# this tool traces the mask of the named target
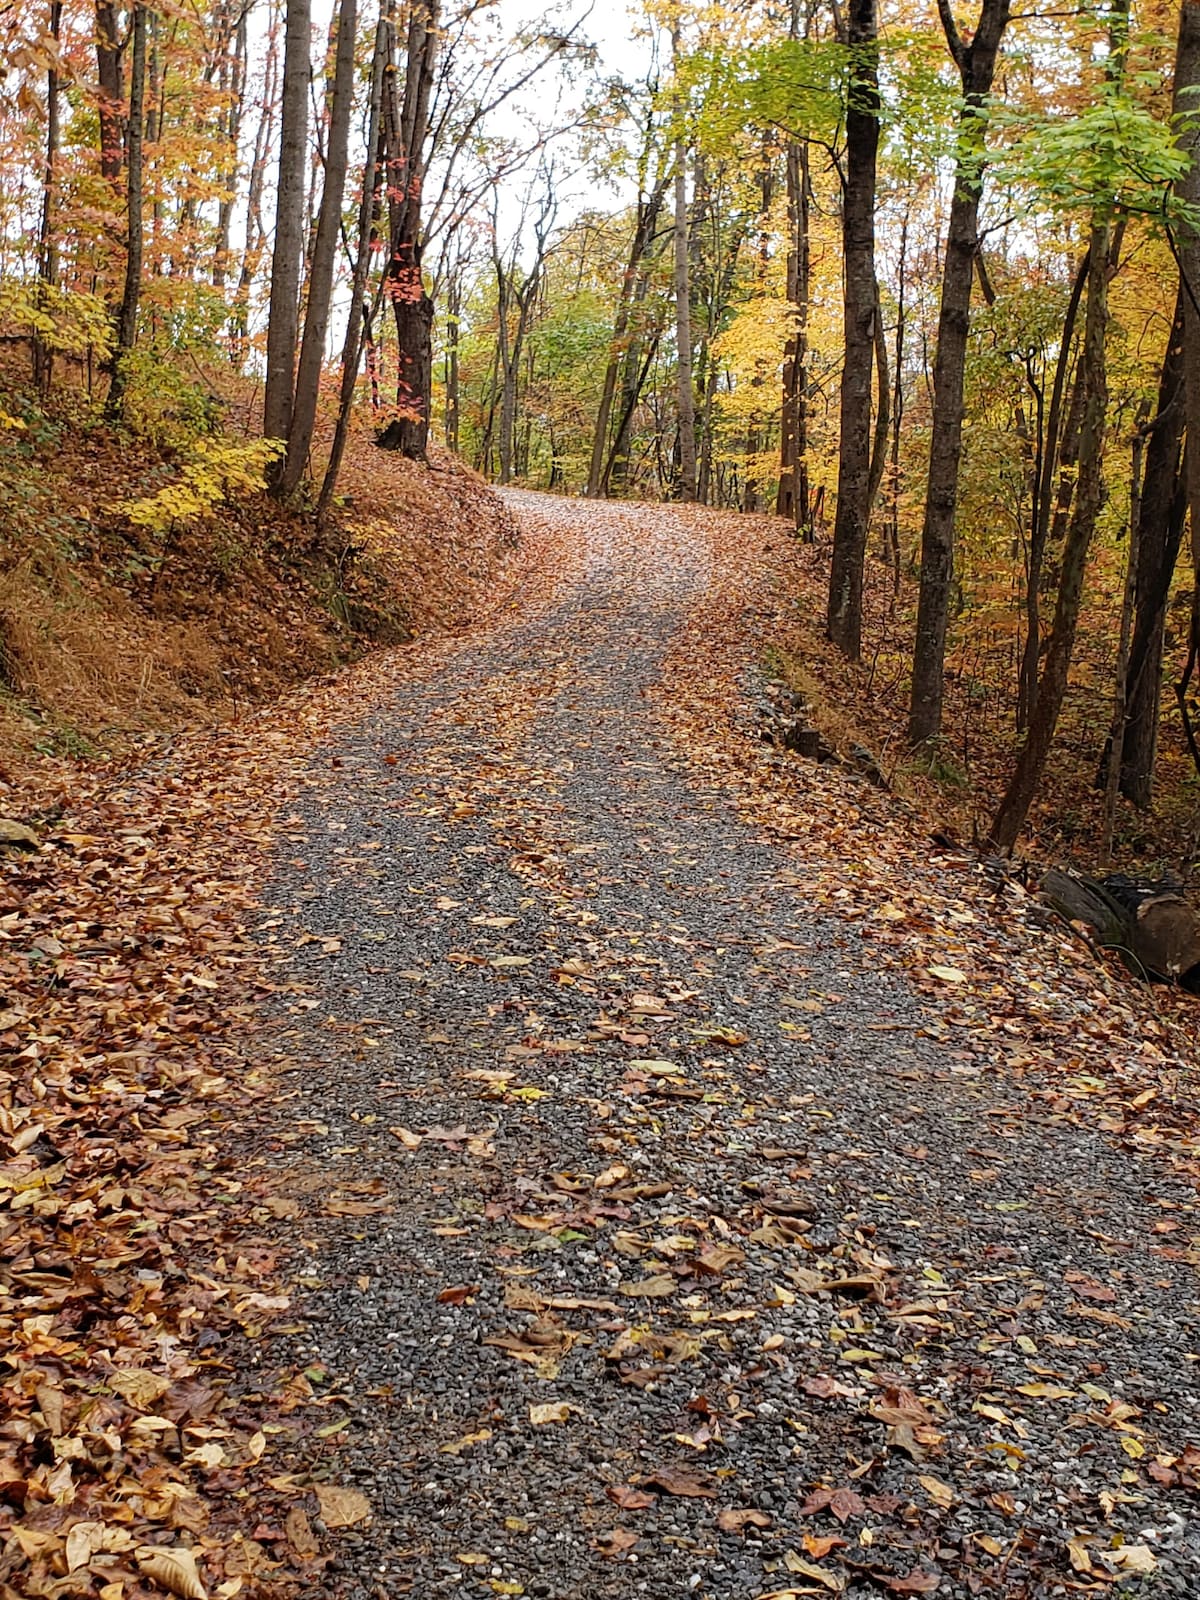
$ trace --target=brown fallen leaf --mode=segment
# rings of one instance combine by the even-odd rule
[[[878,1572],[872,1574],[876,1579],[895,1594],[904,1595],[923,1595],[935,1593],[940,1585],[940,1576],[925,1569],[918,1568],[904,1576],[895,1577]]]
[[[606,1496],[622,1509],[631,1510],[647,1509],[657,1503],[656,1497],[642,1489],[630,1484],[609,1484],[605,1490]]]
[[[461,1305],[480,1292],[480,1284],[471,1284],[469,1285],[459,1285],[448,1287],[440,1292],[437,1297],[437,1302],[441,1304]]]
[[[674,1294],[677,1287],[676,1279],[668,1273],[654,1275],[641,1280],[632,1280],[622,1281],[618,1286],[618,1293],[630,1297],[664,1298]]]
[[[294,1552],[302,1559],[307,1560],[319,1553],[319,1546],[308,1517],[301,1507],[293,1506],[289,1511],[285,1520],[285,1531],[289,1543]]]
[[[818,1560],[822,1559],[835,1549],[848,1547],[848,1541],[836,1534],[826,1535],[816,1535],[807,1532],[801,1539],[806,1552]]]
[[[639,1541],[639,1535],[620,1526],[596,1535],[591,1541],[592,1547],[602,1555],[611,1558],[619,1557],[634,1547]]]
[[[767,1513],[754,1509],[731,1508],[719,1512],[716,1519],[718,1526],[725,1532],[741,1534],[749,1527],[764,1529],[772,1526],[772,1517]]]
[[[850,1397],[855,1393],[854,1389],[841,1383],[830,1374],[820,1374],[804,1380],[802,1386],[805,1393],[818,1398]]]
[[[327,1484],[317,1484],[314,1489],[320,1508],[321,1518],[330,1529],[335,1529],[351,1527],[367,1520],[371,1513],[370,1502],[362,1492],[356,1489]]]
[[[832,1489],[821,1487],[812,1491],[800,1509],[800,1515],[811,1515],[827,1508],[839,1522],[844,1523],[852,1516],[861,1516],[865,1514],[866,1508],[864,1501],[854,1490],[847,1488]]]
[[[657,1488],[668,1495],[692,1498],[714,1498],[717,1492],[716,1480],[708,1474],[684,1468],[664,1467],[656,1470],[639,1481],[646,1488]]]

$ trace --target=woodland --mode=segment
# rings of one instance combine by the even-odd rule
[[[10,2],[0,14],[0,306],[5,388],[0,464],[13,516],[5,533],[7,695],[40,711],[27,594],[90,572],[140,606],[160,604],[189,540],[268,490],[277,508],[248,519],[337,569],[325,598],[348,616],[343,580],[360,555],[352,506],[383,479],[385,454],[415,464],[410,490],[433,459],[458,461],[490,480],[575,496],[681,501],[774,518],[810,555],[799,612],[825,616],[820,645],[862,670],[841,681],[892,772],[929,785],[974,838],[1011,852],[1034,805],[1051,797],[1058,843],[1187,862],[1196,847],[1198,564],[1187,420],[1200,413],[1200,352],[1192,354],[1200,253],[1197,7],[1145,0],[1014,11],[1010,0],[687,3],[647,0],[615,24],[582,7],[388,0],[378,13],[262,0],[213,7]],[[124,497],[99,493],[95,461],[106,450],[137,464]],[[222,583],[254,553],[244,529],[216,553]],[[361,581],[387,612],[387,581]],[[41,634],[62,633],[50,606]]]
[[[1200,986],[1200,0],[503,0],[0,0],[0,1600],[627,1599],[1200,1595],[1196,1416]]]

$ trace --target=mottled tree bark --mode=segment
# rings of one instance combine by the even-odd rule
[[[871,417],[877,295],[875,268],[875,190],[879,139],[878,24],[876,0],[848,0],[843,42],[851,49],[851,75],[846,118],[846,165],[843,192],[844,357],[840,402],[840,434],[837,498],[827,616],[828,637],[853,661],[861,656],[863,582],[870,497]]]

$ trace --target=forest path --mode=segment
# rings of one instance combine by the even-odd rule
[[[973,1051],[947,1005],[883,965],[859,925],[813,905],[795,876],[806,855],[752,822],[672,735],[655,698],[663,663],[715,568],[702,520],[669,510],[513,498],[532,541],[555,535],[568,555],[556,590],[482,636],[400,656],[393,686],[314,756],[268,890],[267,948],[281,992],[273,1025],[283,1092],[245,1154],[296,1224],[298,1329],[263,1346],[261,1360],[308,1370],[315,1393],[333,1395],[283,1464],[365,1492],[373,1517],[332,1535],[323,1595],[751,1600],[772,1593],[1049,1595],[1123,1574],[1157,1594],[1200,1591],[1200,1528],[1188,1521],[1186,1449],[1198,1417],[1194,1266],[1177,1244],[1194,1224],[1193,1194],[1101,1134],[1031,1104]]]

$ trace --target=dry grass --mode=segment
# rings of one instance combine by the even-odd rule
[[[320,537],[309,520],[260,495],[229,505],[202,525],[178,528],[159,538],[134,528],[119,509],[121,501],[158,491],[176,471],[170,453],[105,432],[78,391],[63,387],[25,433],[0,434],[0,498],[10,513],[0,531],[0,810],[30,810],[37,795],[64,791],[79,760],[120,761],[184,727],[211,724],[383,644],[392,644],[431,630],[460,629],[491,602],[516,532],[506,510],[479,479],[452,462],[435,458],[429,470],[376,450],[366,427],[352,437],[343,480],[347,499]],[[222,379],[238,402],[225,404],[226,423],[252,422],[253,386]]]

